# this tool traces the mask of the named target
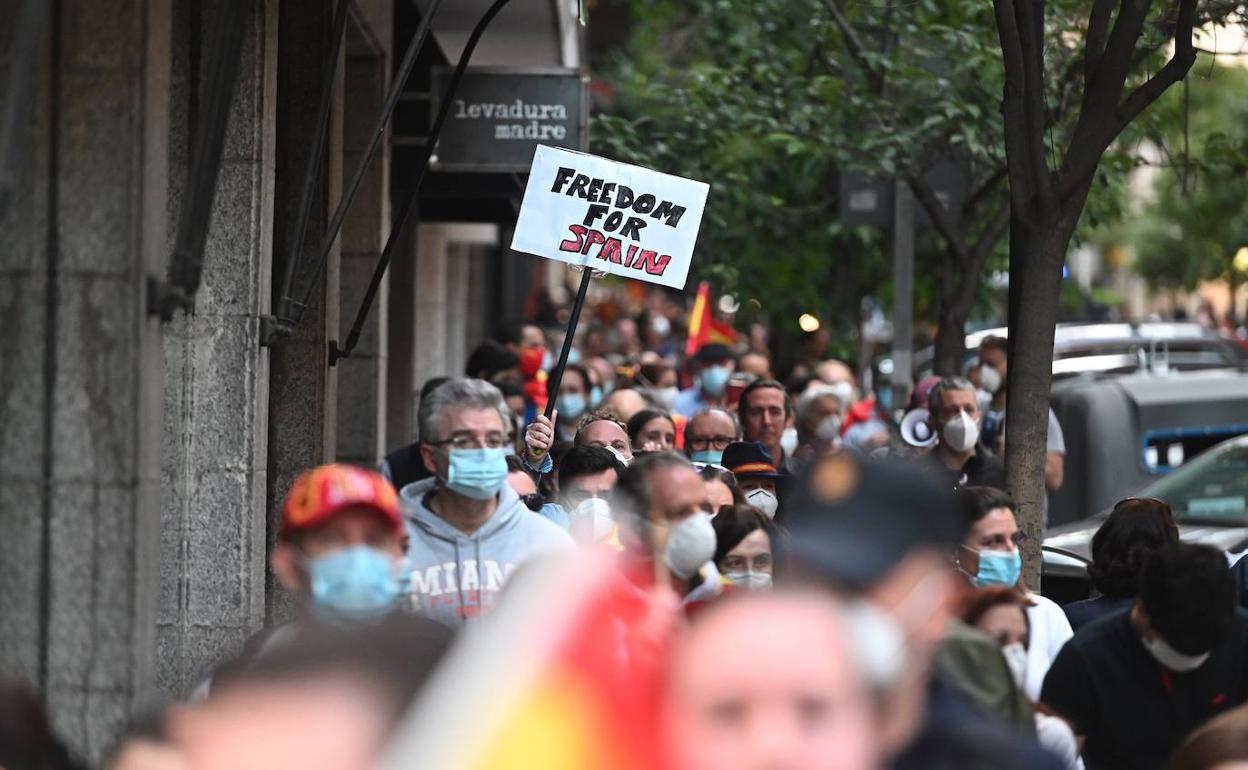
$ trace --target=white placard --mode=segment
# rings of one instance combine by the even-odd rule
[[[709,188],[708,184],[573,151],[541,145],[537,146],[513,237],[511,249],[623,276],[682,289],[685,285]]]

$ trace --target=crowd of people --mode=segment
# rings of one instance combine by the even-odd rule
[[[1182,541],[1168,504],[1154,499],[1123,499],[1093,540],[1092,598],[1062,607],[1025,584],[1015,503],[1004,490],[1007,348],[999,338],[986,339],[963,374],[919,381],[904,416],[884,412],[843,361],[800,362],[781,382],[761,341],[704,344],[681,361],[674,345],[622,323],[617,337],[584,335],[555,392],[546,392],[555,356],[544,330],[528,323],[472,352],[464,377],[434,377],[421,388],[416,441],[389,454],[378,471],[337,464],[312,469],[296,481],[286,500],[269,564],[278,581],[301,600],[299,617],[254,636],[238,656],[217,666],[186,702],[162,708],[123,736],[108,763],[111,768],[374,768],[402,724],[402,716],[462,640],[489,631],[491,616],[510,601],[513,576],[544,560],[591,552],[613,563],[613,590],[647,604],[660,621],[621,634],[645,638],[641,648],[609,636],[596,640],[625,671],[654,655],[660,672],[651,736],[670,770],[796,768],[1045,768],[1219,770],[1248,766],[1248,627],[1226,553]],[[72,767],[19,687],[1,691],[0,767]],[[1050,490],[1062,485],[1061,429],[1051,418],[1045,477]],[[571,766],[518,756],[504,766]],[[592,766],[623,767],[604,756]]]

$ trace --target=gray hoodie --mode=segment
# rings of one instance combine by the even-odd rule
[[[574,548],[574,543],[568,533],[546,518],[528,509],[510,485],[503,484],[494,514],[472,535],[464,534],[428,508],[429,496],[435,491],[437,480],[430,478],[404,486],[400,496],[410,541],[404,570],[412,609],[420,614],[453,626],[459,626],[487,611],[495,603],[504,583],[517,566],[536,556]]]

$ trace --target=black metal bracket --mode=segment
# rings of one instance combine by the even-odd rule
[[[451,104],[469,62],[480,39],[492,21],[511,0],[495,0],[482,16],[467,40],[446,91],[442,96],[440,107],[426,141],[421,162],[406,199],[399,208],[399,212],[376,264],[368,286],[339,357],[345,357],[354,349],[363,331],[363,327],[394,252],[419,201],[421,185],[427,172],[441,132],[449,113]]]
[[[148,312],[168,322],[178,308],[190,310],[202,278],[203,258],[226,138],[231,104],[235,90],[247,20],[251,4],[242,0],[223,0],[217,3],[221,16],[214,27],[214,34],[207,49],[215,55],[207,77],[203,111],[193,136],[186,186],[174,247],[170,259],[168,280],[149,279],[148,296]]]
[[[276,311],[278,322],[273,328],[274,335],[286,336],[293,330],[297,304],[293,298],[292,292],[307,236],[308,223],[313,205],[313,198],[326,154],[324,150],[332,104],[332,94],[346,32],[346,24],[351,0],[338,0],[332,23],[332,45],[323,75],[316,116],[311,139],[308,145],[309,156],[300,192],[300,200],[293,229]],[[302,314],[302,307],[298,306],[298,314]]]
[[[277,340],[290,334],[290,329],[283,322],[281,318],[273,315],[263,315],[259,317],[259,343],[261,347],[272,347]]]
[[[327,343],[328,357],[328,365],[332,367],[336,366],[337,362],[342,359],[350,357],[351,351],[340,348],[337,343],[337,340],[329,340]]]
[[[163,322],[171,321],[178,310],[191,311],[194,306],[194,298],[186,293],[181,287],[149,274],[146,278],[146,303],[148,316],[157,316]]]
[[[405,52],[403,60],[393,76],[391,88],[381,112],[374,124],[367,149],[361,156],[353,175],[344,187],[338,203],[320,240],[316,265],[307,278],[308,284],[300,296],[295,292],[296,262],[301,256],[306,235],[307,212],[310,208],[309,190],[320,164],[310,163],[304,186],[304,194],[295,233],[296,245],[291,252],[279,295],[280,299],[276,311],[280,320],[279,335],[289,334],[299,324],[317,286],[331,250],[343,225],[347,213],[379,148],[392,114],[403,94],[403,89],[416,63],[417,57],[431,29],[431,23],[443,0],[432,0]],[[326,117],[328,93],[333,81],[331,77],[323,86],[322,101]],[[349,0],[343,0],[341,7],[349,6]],[[323,132],[319,132],[318,141],[323,139]],[[313,155],[324,155],[317,150]]]

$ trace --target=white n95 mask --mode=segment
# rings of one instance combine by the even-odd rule
[[[591,545],[603,542],[610,536],[615,527],[608,502],[598,498],[588,498],[569,511],[570,533],[579,545]]]
[[[774,519],[778,508],[778,500],[775,494],[766,489],[758,488],[745,495],[746,501],[769,518]]]
[[[710,515],[703,511],[699,511],[673,524],[670,528],[665,548],[664,562],[673,575],[681,579],[688,579],[713,557],[717,541]]]
[[[978,424],[966,411],[960,411],[957,415],[949,420],[942,429],[942,439],[951,449],[957,452],[965,452],[971,450],[979,439],[980,429]]]

